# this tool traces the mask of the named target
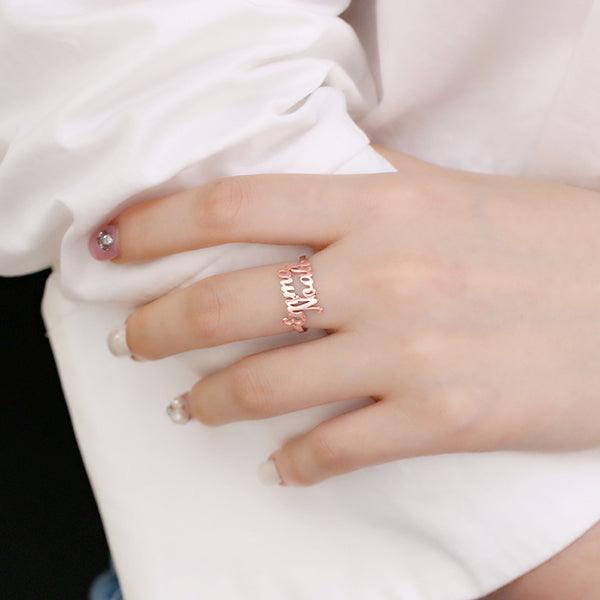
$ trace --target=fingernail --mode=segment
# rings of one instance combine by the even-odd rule
[[[118,229],[115,223],[103,226],[95,231],[90,237],[88,243],[88,248],[91,255],[96,259],[101,261],[113,259],[119,255],[119,242]]]
[[[129,357],[134,361],[139,362],[146,362],[149,360],[142,357],[133,354]]]
[[[109,349],[114,356],[122,356],[131,355],[131,352],[127,344],[126,337],[126,332],[125,325],[123,325],[111,331],[108,335],[107,342]]]
[[[280,485],[285,485],[279,474],[274,459],[268,459],[267,461],[261,464],[258,468],[257,473],[259,481],[265,485],[269,486]]]
[[[166,412],[173,422],[177,424],[185,424],[191,420],[191,413],[189,407],[189,393],[185,393],[173,399],[167,407]]]

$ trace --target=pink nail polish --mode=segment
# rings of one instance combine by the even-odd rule
[[[88,243],[88,248],[91,255],[98,260],[109,260],[119,256],[119,244],[118,227],[114,224],[108,224],[97,229],[90,237]]]

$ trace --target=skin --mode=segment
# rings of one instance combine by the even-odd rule
[[[597,524],[574,543],[542,565],[494,593],[486,597],[485,600],[597,600],[600,588],[600,570],[598,566],[600,562],[600,524]]]
[[[398,169],[397,173],[361,175],[262,175],[225,178],[195,189],[133,205],[113,220],[119,234],[119,263],[152,260],[165,255],[228,242],[306,244],[316,250],[311,260],[323,313],[307,311],[308,327],[327,330],[327,337],[250,356],[199,381],[189,393],[191,415],[211,427],[239,420],[267,418],[322,403],[365,396],[374,399],[370,405],[339,415],[290,440],[271,455],[285,485],[309,485],[362,467],[419,455],[502,450],[563,451],[600,446],[600,370],[596,364],[600,351],[600,250],[600,193],[557,183],[471,173],[442,168],[396,152],[378,148]],[[153,360],[189,350],[288,331],[281,319],[284,307],[276,274],[280,264],[214,276],[137,308],[126,321],[127,344],[135,356]],[[491,598],[535,597],[535,587],[553,579],[547,574],[564,570],[569,561],[547,565],[527,595],[511,595],[511,586]],[[597,554],[599,534],[595,531],[592,546]],[[569,556],[579,542],[558,556]]]

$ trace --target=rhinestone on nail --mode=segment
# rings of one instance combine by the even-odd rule
[[[101,250],[108,251],[114,242],[114,237],[110,232],[102,230],[104,231],[100,231],[96,239],[97,243]]]
[[[170,404],[168,405],[166,410],[167,414],[175,424],[185,424],[190,421],[191,417],[187,408],[187,404],[181,396],[179,396],[172,400]]]

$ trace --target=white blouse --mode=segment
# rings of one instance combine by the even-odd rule
[[[348,173],[390,171],[392,167],[369,147],[369,139],[444,165],[473,170],[544,177],[600,189],[600,3],[592,0],[461,0],[355,0],[349,8],[347,0],[0,0],[0,274],[16,275],[54,266],[44,295],[43,312],[81,450],[90,476],[127,600],[278,600],[292,598],[303,600],[467,600],[487,593],[548,559],[600,519],[600,451],[555,454],[501,453],[424,457],[369,468],[307,488],[265,488],[256,480],[256,468],[284,439],[352,406],[344,402],[261,421],[208,428],[195,423],[179,429],[164,417],[164,405],[204,374],[261,348],[298,341],[295,335],[238,343],[141,364],[109,355],[105,342],[107,332],[122,321],[134,305],[216,272],[296,258],[299,248],[233,244],[175,255],[145,264],[125,265],[93,261],[86,249],[89,232],[131,203],[197,185],[223,175],[266,172]]]

